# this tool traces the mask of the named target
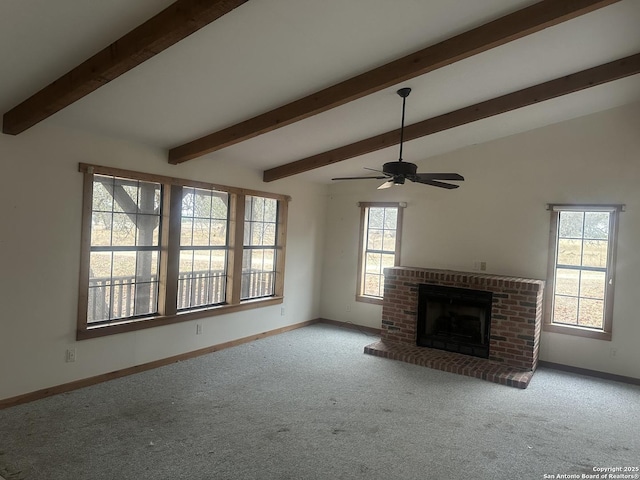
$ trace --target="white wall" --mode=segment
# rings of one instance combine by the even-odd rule
[[[168,165],[165,151],[54,127],[45,122],[18,136],[0,135],[0,209],[1,213],[0,255],[0,399],[6,398],[132,366],[317,318],[319,313],[326,193],[324,187],[292,179],[269,184],[262,183],[259,172],[243,170],[230,164],[201,159],[178,166]],[[78,172],[78,162],[83,162],[274,192],[291,195],[287,242],[284,304],[198,320],[203,326],[203,334],[196,336],[195,321],[76,342],[75,331],[77,312],[82,187],[82,174]],[[77,363],[65,363],[66,348],[77,348]]]
[[[466,180],[459,189],[451,191],[413,184],[377,192],[375,182],[343,182],[330,187],[321,314],[326,318],[380,328],[381,306],[355,302],[357,252],[359,224],[358,201],[404,201],[408,203],[404,216],[401,258],[401,265],[472,271],[475,261],[487,261],[487,273],[545,279],[547,269],[549,214],[545,209],[546,203],[625,203],[628,211],[621,213],[614,312],[613,338],[611,342],[544,332],[541,345],[541,358],[547,361],[640,378],[640,310],[637,303],[640,280],[640,251],[637,247],[640,229],[640,104],[635,104],[455,151],[418,163],[419,171],[453,171],[463,174]]]

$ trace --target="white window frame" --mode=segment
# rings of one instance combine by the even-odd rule
[[[369,231],[368,224],[369,210],[372,208],[393,208],[397,210],[397,218],[395,230],[396,234],[394,250],[382,251],[376,253],[394,254],[394,266],[400,266],[400,256],[403,215],[403,211],[407,204],[400,202],[361,202],[357,205],[361,208],[358,254],[356,301],[381,305],[383,302],[383,295],[378,296],[366,295],[364,292],[367,252],[368,254],[367,241]],[[380,272],[381,275],[385,272]]]
[[[580,336],[594,339],[611,340],[613,325],[613,305],[615,282],[615,266],[616,262],[619,213],[624,211],[624,205],[583,205],[551,204],[547,207],[551,215],[550,227],[548,268],[545,297],[545,308],[543,329],[549,332]],[[560,216],[562,212],[606,212],[610,214],[608,240],[608,252],[606,266],[597,268],[577,266],[568,267],[581,272],[591,270],[595,270],[605,272],[604,299],[602,328],[584,326],[555,322],[553,316],[556,293],[556,268],[569,268],[565,265],[558,264],[558,249]],[[584,298],[578,295],[578,301]],[[582,242],[585,240],[583,235]]]

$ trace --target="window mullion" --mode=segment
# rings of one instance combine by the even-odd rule
[[[182,185],[164,185],[162,220],[160,272],[159,313],[164,316],[175,315],[177,311],[177,297],[180,251],[181,216],[182,206]]]
[[[228,266],[227,268],[228,276],[226,297],[229,304],[239,304],[241,295],[242,265],[243,257],[245,205],[246,199],[245,194],[235,194],[230,197],[229,232]]]
[[[288,201],[279,201],[278,204],[276,234],[276,240],[275,253],[276,257],[275,272],[276,278],[274,288],[274,294],[277,296],[284,296],[284,283],[285,261],[286,235],[286,230],[288,214]]]

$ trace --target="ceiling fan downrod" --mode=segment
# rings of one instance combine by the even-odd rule
[[[411,88],[406,87],[398,90],[397,93],[403,100],[402,109],[402,115],[400,137],[400,141],[399,162],[403,162],[403,153],[404,131],[405,117],[406,97],[411,93]]]

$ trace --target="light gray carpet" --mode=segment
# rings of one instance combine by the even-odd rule
[[[0,474],[9,480],[247,479],[542,479],[544,474],[591,474],[593,467],[640,465],[640,387],[540,368],[526,391],[475,379],[363,354],[363,347],[376,337],[328,325],[316,325],[194,359],[50,398],[0,411]]]

